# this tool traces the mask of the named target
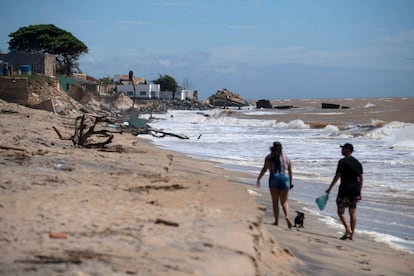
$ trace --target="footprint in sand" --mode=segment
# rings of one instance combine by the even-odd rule
[[[345,251],[349,251],[347,249],[342,246],[337,246],[335,247],[339,250]]]
[[[360,264],[367,265],[371,264],[370,263],[369,260],[362,260],[357,262]]]
[[[316,238],[315,241],[319,243],[326,244],[327,244],[329,243],[325,241],[318,238]]]

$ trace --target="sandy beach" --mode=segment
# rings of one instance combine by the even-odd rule
[[[104,150],[73,147],[70,141],[60,140],[53,128],[54,126],[67,136],[72,135],[74,118],[0,101],[0,189],[0,275],[9,275],[350,275],[414,275],[414,254],[396,250],[361,235],[355,241],[340,241],[337,230],[328,228],[317,217],[306,213],[305,228],[290,230],[283,224],[278,227],[271,225],[270,196],[264,191],[263,196],[257,197],[250,192],[256,188],[237,181],[247,175],[218,168],[212,163],[198,161],[177,153],[161,150],[142,139],[127,133],[115,134],[113,142]],[[291,200],[290,205],[292,217],[295,210],[304,208]]]

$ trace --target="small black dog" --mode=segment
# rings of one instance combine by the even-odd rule
[[[294,223],[295,221],[294,227],[300,228],[304,228],[304,221],[305,217],[303,212],[296,211],[297,215],[295,218]]]

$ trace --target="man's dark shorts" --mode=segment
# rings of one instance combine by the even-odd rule
[[[350,208],[356,208],[357,206],[358,200],[359,202],[359,197],[338,197],[336,200],[337,205],[339,209]]]

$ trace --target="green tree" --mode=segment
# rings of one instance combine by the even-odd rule
[[[9,50],[15,50],[28,53],[48,53],[56,55],[57,63],[57,72],[66,75],[71,75],[76,68],[79,72],[79,64],[77,62],[82,55],[88,53],[88,47],[69,32],[61,29],[52,24],[41,24],[39,25],[30,25],[26,27],[21,27],[15,32],[9,34],[10,39],[9,44]]]
[[[173,99],[175,99],[175,94],[177,90],[178,85],[174,78],[166,74],[164,75],[159,74],[159,78],[153,81],[153,83],[158,84],[160,84],[160,87],[161,91],[172,91],[173,95]]]
[[[112,77],[111,79],[108,75],[108,77],[104,77],[99,79],[101,83],[106,85],[111,84],[113,84],[114,83]]]

